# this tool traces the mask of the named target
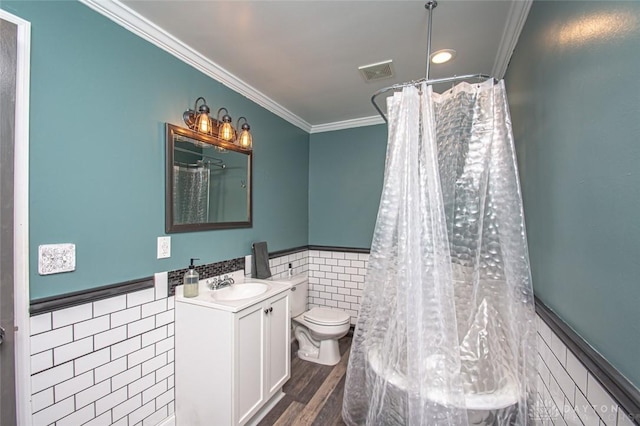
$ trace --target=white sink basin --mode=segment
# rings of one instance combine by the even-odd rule
[[[261,283],[250,283],[235,284],[212,292],[212,296],[215,300],[224,301],[232,301],[250,298],[260,295],[266,292],[271,287],[267,284]]]

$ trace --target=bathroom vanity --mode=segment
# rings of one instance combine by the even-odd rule
[[[255,423],[283,397],[282,386],[290,378],[290,336],[289,285],[275,281],[249,279],[244,283],[238,279],[234,285],[218,290],[208,290],[205,279],[200,282],[200,295],[192,299],[183,297],[181,286],[176,289],[175,318],[175,370],[176,392],[176,422],[178,426],[242,425]]]

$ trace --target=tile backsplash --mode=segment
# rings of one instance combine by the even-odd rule
[[[203,279],[231,273],[236,271],[245,269],[245,257],[236,258],[202,265],[197,265],[195,268],[199,275],[199,279]],[[175,287],[183,284],[183,278],[188,269],[189,268],[185,268],[168,272],[169,295],[175,295]]]

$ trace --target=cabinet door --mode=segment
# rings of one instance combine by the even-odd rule
[[[266,330],[267,356],[267,398],[271,396],[282,387],[285,382],[290,378],[290,322],[289,301],[288,292],[275,296],[267,301],[269,312]]]
[[[265,354],[264,328],[265,328],[267,314],[263,304],[261,303],[237,313],[236,340],[237,344],[235,358],[237,362],[235,369],[236,378],[235,382],[236,420],[235,424],[242,424],[247,420],[258,410],[265,400],[264,389],[265,365],[266,361]]]

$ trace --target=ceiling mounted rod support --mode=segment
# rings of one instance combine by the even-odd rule
[[[429,69],[431,49],[431,37],[432,15],[433,10],[437,5],[437,0],[430,0],[425,4],[425,8],[429,11],[428,45],[427,56],[426,78],[393,85],[379,90],[372,95],[371,100],[374,107],[387,124],[388,120],[385,114],[377,103],[376,98],[381,95],[390,91],[401,90],[409,86],[419,87],[423,84],[430,86],[435,84],[454,83],[469,80],[487,80],[491,79],[494,84],[498,81],[489,75],[481,74],[473,74],[441,78],[429,79]]]
[[[432,34],[432,20],[433,10],[437,5],[437,0],[429,0],[425,5],[425,7],[428,11],[428,21],[427,44],[426,67],[426,74],[425,78],[428,80],[429,79],[430,69],[431,44]]]

